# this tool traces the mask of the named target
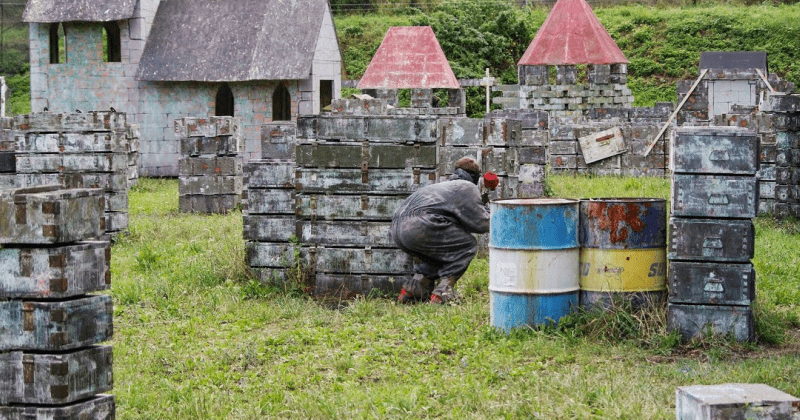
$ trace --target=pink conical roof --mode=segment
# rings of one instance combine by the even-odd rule
[[[517,65],[557,65],[580,64],[605,64],[628,63],[624,55],[597,18],[585,0],[558,0]]]
[[[420,27],[390,27],[378,49],[357,85],[357,89],[398,89],[421,88],[443,88],[456,89],[460,86],[447,60],[441,47],[430,26]]]

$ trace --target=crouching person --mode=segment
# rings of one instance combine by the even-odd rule
[[[392,238],[400,249],[419,260],[415,265],[413,278],[404,284],[398,299],[403,303],[430,299],[431,303],[443,303],[459,300],[453,288],[477,253],[478,247],[473,234],[489,232],[488,193],[481,194],[477,185],[480,178],[480,169],[476,161],[468,156],[456,161],[454,173],[448,181],[422,187],[406,199],[394,213],[391,229]],[[497,186],[497,176],[487,173],[485,185],[492,190]]]

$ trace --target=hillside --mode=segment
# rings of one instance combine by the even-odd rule
[[[770,71],[796,83],[800,82],[800,5],[778,5],[736,6],[720,4],[709,6],[659,7],[636,5],[626,5],[594,8],[596,14],[629,60],[629,85],[635,96],[637,106],[651,105],[656,101],[676,101],[675,86],[679,79],[695,79],[701,51],[764,51],[768,52]],[[508,1],[487,0],[479,2],[443,2],[425,12],[406,8],[403,14],[370,13],[336,14],[335,21],[345,63],[347,79],[359,79],[389,26],[428,25],[432,26],[458,78],[481,78],[486,67],[504,83],[516,83],[516,63],[549,13],[549,7],[518,8]],[[8,24],[4,32],[3,64],[2,75],[20,74],[8,78],[13,94],[8,108],[14,113],[29,112],[28,82],[26,57],[19,53],[21,43],[27,43],[27,34],[23,27]],[[470,114],[480,115],[482,95],[479,88],[470,88]]]

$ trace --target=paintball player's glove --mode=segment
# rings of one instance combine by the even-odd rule
[[[481,196],[482,202],[485,204],[487,204],[490,200],[488,193],[489,192],[483,192]]]
[[[490,190],[492,190],[492,191],[496,189],[499,183],[499,181],[498,177],[494,172],[488,171],[483,176],[484,182],[484,186]]]

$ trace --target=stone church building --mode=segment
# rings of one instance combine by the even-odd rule
[[[315,114],[340,96],[342,68],[341,54],[329,3],[325,0],[189,0],[171,1],[149,0],[28,0],[23,19],[30,24],[31,76],[31,111],[70,112],[114,109],[127,114],[129,122],[139,123],[141,136],[140,174],[147,176],[176,176],[178,171],[179,145],[174,133],[173,121],[184,117],[234,116],[239,118],[245,141],[244,160],[260,158],[260,131],[263,123],[296,119],[297,115]]]

